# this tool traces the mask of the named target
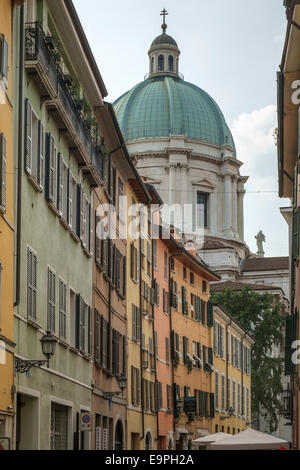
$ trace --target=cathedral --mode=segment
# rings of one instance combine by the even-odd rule
[[[288,257],[265,258],[262,243],[265,239],[261,231],[257,236],[258,250],[257,254],[251,253],[244,239],[244,206],[245,184],[248,177],[241,174],[242,162],[238,159],[238,155],[232,135],[220,108],[211,96],[199,87],[186,81],[180,71],[180,56],[181,52],[175,39],[168,34],[165,19],[167,13],[164,9],[162,13],[164,20],[161,34],[154,39],[148,52],[149,62],[149,71],[144,80],[116,100],[113,106],[125,138],[128,150],[141,175],[156,188],[165,204],[191,207],[190,220],[185,222],[185,226],[201,228],[204,235],[204,241],[198,249],[198,254],[206,264],[221,276],[220,288],[228,287],[241,288],[244,283],[255,284],[255,290],[267,290],[277,294],[286,302],[289,298]],[[182,237],[188,239],[190,234],[185,232]]]

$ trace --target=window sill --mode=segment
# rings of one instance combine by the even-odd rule
[[[71,237],[73,238],[75,242],[79,243],[80,241],[80,240],[76,233],[72,230],[70,232]]]
[[[31,184],[36,191],[40,193],[44,192],[43,191],[42,187],[40,185],[35,178],[35,177],[29,174],[27,174],[28,179]]]
[[[82,248],[84,253],[88,258],[92,258],[92,253],[86,248],[82,245]]]
[[[100,263],[96,260],[95,259],[95,264],[97,269],[102,272],[103,272],[103,268]]]
[[[61,214],[55,205],[52,201],[48,201],[47,200],[48,204],[49,207],[56,216],[61,217]]]
[[[40,329],[40,327],[36,322],[36,321],[29,319],[27,319],[27,324],[33,328],[33,329],[38,330]]]
[[[70,231],[71,229],[69,225],[63,216],[60,216],[59,220],[62,225],[66,230]]]
[[[58,340],[58,344],[59,344],[65,348],[65,349],[69,349],[70,347],[68,343],[66,343],[66,340],[59,338]]]

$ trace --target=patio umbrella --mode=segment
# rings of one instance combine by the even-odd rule
[[[235,435],[230,436],[215,442],[208,445],[208,450],[244,450],[267,449],[280,449],[280,447],[284,447],[289,450],[289,445],[288,441],[283,440],[268,434],[262,433],[258,431],[252,429],[248,429]]]
[[[206,436],[202,437],[192,441],[193,445],[203,445],[212,443],[230,436],[230,434],[225,433],[221,432],[217,432],[219,433],[210,434]]]

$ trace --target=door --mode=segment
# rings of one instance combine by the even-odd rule
[[[68,450],[68,408],[63,406],[52,403],[51,408],[51,450]]]

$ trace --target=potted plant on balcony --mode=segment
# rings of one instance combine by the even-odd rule
[[[173,363],[174,368],[177,368],[179,364],[179,355],[176,351],[174,356]]]
[[[193,412],[187,412],[188,422],[190,422],[190,423],[195,421],[195,413]]]
[[[187,364],[188,373],[190,373],[193,369],[193,363],[191,359],[189,357],[187,360],[186,366]]]

